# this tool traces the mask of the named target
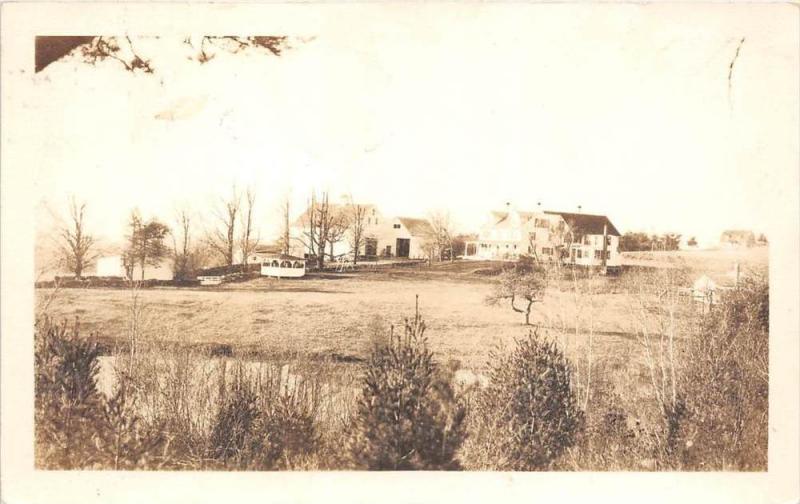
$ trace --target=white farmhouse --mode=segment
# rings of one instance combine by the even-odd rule
[[[121,255],[106,255],[97,258],[96,263],[94,276],[101,277],[114,277],[127,278],[127,274],[124,264],[123,259]],[[169,280],[173,279],[173,275],[171,259],[162,259],[157,266],[150,265],[146,265],[144,273],[144,280]],[[137,263],[133,267],[131,278],[135,280],[142,280],[141,266]]]
[[[561,260],[568,263],[590,266],[620,267],[621,263],[621,256],[619,252],[619,232],[606,216],[577,213],[550,211],[518,211],[508,205],[506,211],[492,211],[479,232],[478,239],[467,243],[465,259],[514,260],[522,256],[532,256],[545,261]]]

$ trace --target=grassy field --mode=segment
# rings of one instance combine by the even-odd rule
[[[254,352],[264,355],[287,354],[307,357],[333,355],[346,359],[358,360],[366,355],[376,331],[387,331],[389,326],[402,324],[403,318],[413,316],[416,296],[428,329],[426,333],[433,350],[446,360],[457,359],[467,368],[483,368],[489,348],[498,344],[507,344],[527,333],[523,318],[506,306],[488,306],[484,300],[491,290],[492,279],[461,273],[438,274],[424,271],[403,271],[378,274],[350,275],[324,279],[282,280],[261,278],[216,289],[146,289],[137,293],[144,306],[142,321],[145,331],[156,337],[177,342],[207,345],[230,345],[234,352]],[[102,339],[123,340],[130,316],[131,291],[109,289],[65,289],[56,293],[50,311],[55,318],[80,319],[82,328],[97,333]],[[603,295],[603,307],[594,314],[598,344],[606,348],[627,344],[629,328],[626,323],[627,304],[624,294],[610,292]],[[554,311],[564,308],[572,313],[568,294],[551,291],[536,309],[535,321],[547,325]],[[41,290],[40,296],[50,295],[53,291]]]
[[[459,262],[431,268],[397,268],[393,270],[319,276],[296,280],[259,278],[218,288],[161,288],[140,290],[138,296],[144,307],[141,321],[146,333],[163,340],[200,345],[229,345],[235,353],[254,353],[259,355],[336,356],[345,361],[363,359],[376,332],[386,332],[389,326],[401,324],[404,318],[413,315],[416,295],[428,328],[427,335],[432,348],[445,360],[456,359],[466,368],[480,369],[484,366],[489,348],[509,343],[528,332],[521,317],[507,306],[489,306],[484,302],[492,287],[492,273],[498,264],[474,262]],[[132,292],[118,289],[63,289],[55,294],[49,310],[54,318],[79,319],[83,328],[96,333],[106,341],[123,340],[130,318]],[[601,278],[600,295],[591,314],[597,346],[602,353],[617,354],[630,351],[633,326],[630,315],[631,300],[619,285],[624,278]],[[726,272],[738,261],[744,268],[767,265],[767,248],[758,249],[625,254],[629,262],[658,265],[680,263],[690,267],[693,275],[705,272]],[[565,319],[573,329],[577,318],[587,318],[586,308],[578,315],[572,293],[549,289],[543,303],[535,305],[534,322],[546,326]],[[52,289],[39,289],[39,299],[53,295]],[[579,333],[574,340],[578,347],[586,337]]]
[[[626,252],[622,254],[623,264],[631,266],[671,266],[677,264],[683,264],[697,274],[723,274],[729,272],[738,263],[742,269],[766,267],[769,260],[769,247],[753,247],[751,248],[724,248],[704,250],[689,250],[656,252]]]
[[[215,288],[156,288],[137,291],[142,310],[139,330],[147,337],[183,344],[214,347],[229,346],[234,355],[247,355],[268,360],[333,360],[341,362],[360,362],[367,354],[375,337],[413,316],[416,296],[426,324],[430,346],[444,363],[456,359],[461,367],[481,373],[492,347],[508,345],[528,332],[521,315],[512,311],[508,305],[488,306],[484,300],[491,291],[498,264],[479,262],[456,262],[429,268],[397,268],[390,270],[312,276],[298,280],[260,278]],[[622,284],[632,273],[623,273],[621,277],[597,278],[599,292],[591,310],[577,303],[572,292],[549,288],[542,303],[536,304],[532,321],[545,327],[557,325],[571,334],[566,344],[567,352],[581,352],[588,339],[587,328],[591,318],[596,359],[622,360],[632,367],[640,350],[634,339],[635,323],[631,316],[632,300]],[[116,289],[40,289],[38,293],[40,300],[53,296],[48,312],[56,319],[79,320],[83,329],[94,333],[107,343],[124,342],[131,318],[132,291]],[[695,275],[705,272],[728,272],[738,261],[744,268],[766,266],[767,248],[738,250],[638,253],[625,254],[628,261],[638,264],[683,264]],[[575,323],[581,326],[575,335]]]
[[[366,359],[377,341],[386,338],[392,325],[402,331],[403,319],[414,316],[416,300],[425,323],[429,346],[439,362],[464,375],[484,381],[493,349],[509,349],[531,329],[506,301],[492,307],[485,301],[496,284],[502,264],[465,261],[426,267],[405,267],[334,274],[312,274],[300,280],[280,280],[259,277],[216,287],[125,289],[37,289],[38,305],[54,320],[79,320],[82,336],[93,332],[111,357],[103,358],[98,387],[109,396],[117,375],[114,362],[126,362],[125,353],[133,327],[144,367],[136,371],[141,375],[160,375],[188,398],[196,417],[207,424],[214,417],[215,380],[202,378],[207,371],[220,370],[224,383],[228,364],[242,363],[261,372],[287,374],[313,386],[321,386],[321,406],[313,421],[326,440],[324,446],[334,446],[347,429],[363,384]],[[755,251],[719,251],[636,254],[625,258],[634,266],[652,265],[656,268],[628,268],[617,276],[590,276],[578,279],[568,270],[550,282],[541,303],[535,305],[532,322],[560,343],[574,370],[573,386],[591,425],[601,425],[622,410],[627,428],[632,432],[646,425],[649,433],[664,421],[654,394],[654,365],[664,369],[665,305],[656,287],[673,266],[682,265],[687,273],[680,286],[688,286],[699,273],[723,274],[739,263],[744,271],[767,266],[766,248]],[[573,454],[562,461],[564,468],[653,468],[656,455],[648,448],[638,455],[608,454],[596,460]],[[696,324],[696,308],[687,296],[677,296],[674,337],[688,342]],[[603,454],[606,448],[585,446],[578,453]],[[651,447],[647,433],[637,435],[642,447]],[[689,361],[678,355],[678,365]],[[188,351],[172,351],[179,346]]]

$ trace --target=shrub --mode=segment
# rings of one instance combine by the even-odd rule
[[[686,365],[684,372],[682,392],[686,406],[685,418],[675,431],[675,446],[678,450],[679,462],[685,469],[726,469],[767,470],[768,399],[769,287],[766,275],[755,275],[743,280],[737,288],[726,293],[721,304],[716,306],[702,321],[698,332],[688,343]]]
[[[245,468],[251,466],[257,446],[256,422],[259,416],[259,412],[256,405],[257,399],[255,392],[250,384],[239,376],[231,391],[220,390],[221,405],[213,425],[210,437],[210,452],[211,457],[224,463]]]
[[[100,465],[102,467],[116,470],[142,468],[160,468],[165,462],[162,451],[165,453],[168,446],[164,444],[162,429],[158,426],[147,428],[136,410],[136,401],[130,385],[126,380],[122,379],[113,395],[104,401],[100,425],[96,433],[97,439],[96,446],[102,455]]]
[[[311,412],[303,408],[293,390],[275,393],[273,385],[281,386],[280,382],[269,381],[261,387],[262,397],[240,365],[236,372],[236,377],[233,387],[228,392],[221,384],[220,396],[222,403],[213,425],[209,440],[211,457],[231,469],[246,469],[265,470],[290,468],[317,448],[317,441]]]
[[[556,462],[558,468],[600,471],[658,469],[659,452],[663,449],[657,434],[661,432],[661,419],[657,411],[647,411],[632,397],[626,398],[615,392],[609,384],[598,381],[593,385],[592,398],[588,407],[584,412],[584,429],[577,438],[574,446],[569,452],[569,457],[563,457]]]
[[[359,467],[381,470],[439,470],[460,468],[455,454],[465,438],[465,406],[452,387],[449,378],[435,363],[424,336],[425,326],[417,310],[414,321],[406,321],[403,335],[395,335],[391,331],[389,344],[374,347],[368,361],[367,370],[352,429],[353,434],[349,449],[352,462]]]
[[[584,424],[583,415],[572,387],[571,369],[569,362],[554,342],[543,340],[535,330],[525,339],[517,341],[516,349],[502,356],[492,351],[488,386],[477,393],[471,415],[472,427],[468,450],[475,468],[502,470],[546,470],[569,447],[573,445]]]
[[[41,320],[36,324],[35,343],[35,425],[37,466],[48,469],[103,468],[113,469],[141,467],[148,464],[147,459],[161,444],[161,438],[157,431],[143,429],[127,386],[127,381],[123,379],[112,398],[107,398],[96,390],[100,351],[94,338],[81,339],[77,322],[70,331],[66,324],[54,325],[48,320]]]
[[[99,365],[97,359],[99,352],[96,342],[79,338],[77,323],[71,331],[66,324],[57,325],[48,320],[37,321],[35,329],[35,429],[37,466],[44,468],[66,468],[89,467],[97,460],[94,440],[97,428],[101,420],[102,399],[95,386]]]

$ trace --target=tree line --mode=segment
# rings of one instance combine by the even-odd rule
[[[134,269],[143,281],[148,267],[157,267],[165,260],[171,259],[174,280],[184,280],[190,278],[199,270],[214,264],[232,266],[240,252],[244,266],[261,241],[255,224],[256,209],[256,193],[251,187],[241,193],[234,187],[229,196],[219,199],[211,213],[211,226],[203,228],[198,222],[198,215],[187,208],[177,210],[172,223],[167,223],[157,217],[145,218],[137,207],[131,211],[126,224],[127,230],[121,255],[123,268],[128,278],[134,278]],[[69,203],[69,212],[65,223],[61,225],[58,234],[58,246],[59,261],[77,278],[81,278],[87,269],[93,267],[100,255],[100,248],[94,235],[89,231],[86,220],[87,203],[77,201],[73,196]]]
[[[240,192],[234,185],[229,194],[218,199],[202,225],[198,214],[185,207],[176,211],[171,223],[156,217],[144,217],[138,208],[131,211],[126,224],[127,231],[122,252],[122,265],[128,279],[137,276],[144,281],[147,268],[156,267],[171,259],[174,280],[192,279],[199,270],[212,266],[231,267],[239,263],[246,268],[258,246],[262,243],[257,224],[258,214],[256,191],[251,186]],[[281,229],[276,245],[282,254],[290,254],[293,244],[301,247],[316,267],[322,270],[328,262],[344,259],[355,265],[367,254],[367,242],[376,238],[371,231],[368,213],[372,206],[356,203],[350,195],[341,203],[332,202],[329,193],[312,191],[305,211],[298,220],[301,233],[292,233],[289,198],[283,199],[280,207]],[[61,225],[58,234],[59,261],[78,279],[94,265],[100,254],[100,248],[86,221],[87,204],[71,197],[66,222]],[[466,235],[456,235],[448,212],[434,212],[429,215],[430,233],[422,248],[430,260],[451,260],[465,252]],[[342,252],[341,245],[346,245],[348,251]]]
[[[668,233],[660,235],[641,232],[627,232],[620,237],[619,246],[620,251],[673,251],[679,249],[682,234],[672,233]],[[696,239],[692,236],[687,242],[688,245],[692,246],[697,244]]]

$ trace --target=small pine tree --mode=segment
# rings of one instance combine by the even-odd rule
[[[70,469],[91,468],[114,469],[142,467],[154,458],[152,454],[160,448],[163,439],[157,429],[145,429],[135,408],[135,398],[126,379],[123,375],[115,394],[108,399],[97,390],[100,350],[94,338],[80,338],[77,322],[71,330],[64,324],[56,325],[44,319],[37,323],[35,338],[35,406],[36,466],[48,469]]]
[[[95,387],[99,366],[97,358],[100,352],[96,343],[89,339],[81,339],[78,335],[77,324],[71,331],[65,324],[57,325],[42,319],[36,324],[35,339],[35,418],[36,462],[38,467],[49,469],[60,469],[90,467],[98,460],[95,445],[95,428],[101,423],[102,411],[102,398]]]
[[[403,334],[395,336],[393,330],[388,344],[375,346],[369,360],[362,395],[359,401],[350,447],[350,455],[356,466],[378,470],[443,470],[460,468],[455,454],[465,438],[465,406],[445,375],[436,365],[424,335],[425,327],[417,309],[414,320],[406,320]]]
[[[518,341],[515,349],[508,355],[491,354],[489,386],[479,392],[471,416],[474,423],[473,436],[468,450],[474,455],[476,468],[504,470],[546,470],[566,449],[574,444],[584,425],[584,416],[572,387],[571,368],[569,362],[554,342],[542,339],[535,330],[525,339]]]

